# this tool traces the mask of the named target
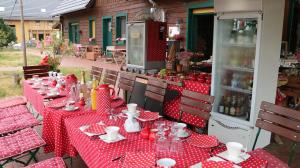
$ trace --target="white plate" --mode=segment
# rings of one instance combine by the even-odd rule
[[[218,156],[225,159],[230,161],[236,164],[238,164],[242,162],[248,160],[246,159],[250,158],[250,155],[246,153],[241,153],[239,157],[235,159],[234,159],[229,156],[227,151],[225,151],[216,155]]]
[[[164,158],[157,160],[156,163],[158,166],[165,168],[170,168],[176,165],[176,161],[174,159],[168,158]]]
[[[74,109],[71,109],[64,107],[63,110],[68,111],[74,111],[79,109],[79,107],[75,106]]]
[[[126,139],[123,135],[119,134],[118,135],[116,139],[114,140],[109,140],[107,136],[107,134],[103,134],[105,135],[100,135],[99,138],[105,142],[108,143],[112,143],[120,141]]]
[[[181,134],[176,135],[180,138],[185,138],[191,135],[190,134],[190,133],[186,131],[182,134]]]
[[[47,93],[47,96],[58,96],[59,95],[58,91],[57,93]]]
[[[49,84],[44,82],[40,83],[44,86],[48,86]]]
[[[225,160],[215,156],[213,157],[212,157],[206,160],[209,161],[213,161],[217,162],[221,161],[225,161]],[[201,162],[196,164],[195,164],[189,167],[190,168],[202,168],[202,163]],[[241,168],[241,167],[237,165],[233,165],[233,168]]]

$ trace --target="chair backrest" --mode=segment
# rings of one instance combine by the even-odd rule
[[[30,78],[32,78],[33,75],[38,75],[40,77],[44,77],[48,76],[48,73],[50,69],[50,66],[48,65],[38,65],[36,66],[23,66],[24,78],[26,80]]]
[[[160,81],[156,79],[151,79],[151,77],[148,81],[146,88],[145,95],[146,98],[150,98],[157,101],[161,103],[164,101],[165,93],[166,93],[167,83],[162,81]]]
[[[127,74],[129,73],[122,72],[121,74],[120,72],[119,85],[118,83],[118,88],[123,90],[126,91],[132,92],[133,90],[134,85],[136,77],[135,75]]]
[[[118,71],[115,71],[106,69],[105,72],[104,78],[103,82],[107,84],[109,84],[115,86],[118,76]]]
[[[104,69],[99,67],[93,66],[92,65],[91,74],[90,75],[92,80],[93,76],[94,76],[96,77],[96,81],[97,79],[99,83],[100,82],[103,70]]]
[[[261,104],[261,110],[259,111],[258,118],[256,122],[256,127],[269,131],[274,133],[292,140],[292,141],[296,142],[300,142],[300,112],[295,110],[276,105],[268,102],[263,101]]]
[[[212,105],[214,101],[214,96],[206,95],[188,90],[183,90],[180,105],[180,119],[182,118],[182,114],[184,113],[188,113],[193,115],[196,116],[203,118],[204,120],[208,120],[210,117],[210,113],[212,109]]]

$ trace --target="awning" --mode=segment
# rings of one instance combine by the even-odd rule
[[[95,0],[63,0],[55,9],[53,13],[50,15],[55,16],[56,16],[73,12],[89,8],[90,7],[93,5]]]

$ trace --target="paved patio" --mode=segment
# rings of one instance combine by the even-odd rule
[[[103,69],[118,70],[120,69],[120,65],[119,67],[117,64],[109,62],[106,62],[105,59],[99,59],[96,61],[86,60],[88,59],[83,59],[76,57],[70,56],[67,56],[63,57],[61,64],[62,67],[78,67],[87,69],[91,69],[91,66],[95,66],[103,68]]]

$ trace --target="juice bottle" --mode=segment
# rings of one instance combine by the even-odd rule
[[[91,95],[91,106],[92,110],[96,110],[96,92],[97,82],[95,76],[93,76],[92,84]]]

